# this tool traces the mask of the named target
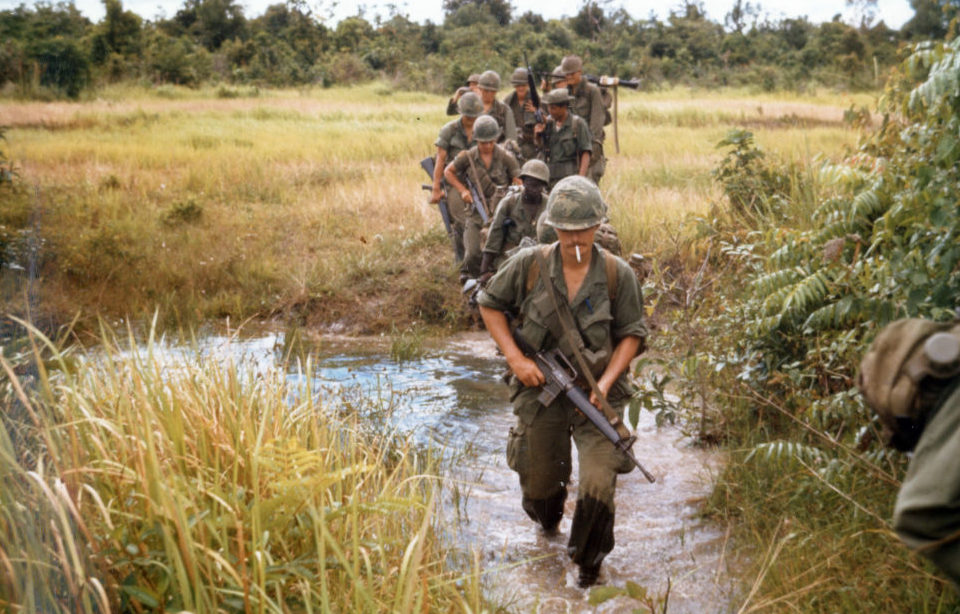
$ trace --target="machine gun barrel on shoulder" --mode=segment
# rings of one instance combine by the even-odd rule
[[[616,88],[621,86],[636,90],[640,88],[642,84],[642,79],[622,79],[617,77],[602,75],[604,76],[584,75],[584,78],[589,82],[602,87],[611,87]]]
[[[631,460],[649,482],[655,482],[655,477],[645,469],[630,450],[636,439],[635,435],[621,438],[617,431],[604,414],[591,403],[587,394],[574,383],[578,373],[564,355],[557,349],[546,351],[535,351],[525,340],[518,329],[514,328],[511,335],[523,353],[535,362],[546,380],[537,401],[546,406],[562,393],[599,429],[601,433]]]

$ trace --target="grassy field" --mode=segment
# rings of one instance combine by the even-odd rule
[[[438,214],[427,202],[418,161],[433,152],[433,140],[445,120],[443,99],[432,95],[391,91],[383,84],[355,88],[277,91],[165,88],[146,90],[125,87],[105,90],[97,100],[80,103],[0,102],[0,116],[8,127],[5,151],[18,167],[20,188],[1,210],[8,251],[38,263],[41,280],[31,295],[33,313],[59,323],[77,314],[141,318],[159,308],[162,324],[188,324],[221,317],[282,316],[313,326],[373,332],[424,325],[445,328],[461,327],[465,317],[453,284],[456,276]],[[733,127],[749,127],[763,148],[800,164],[820,156],[837,156],[856,141],[856,133],[842,122],[845,107],[870,103],[870,97],[829,94],[781,99],[736,91],[717,93],[671,90],[652,93],[622,92],[620,104],[620,155],[613,151],[612,126],[608,126],[608,170],[602,186],[627,250],[658,254],[673,251],[690,215],[705,215],[720,194],[709,173],[723,154],[714,145]],[[24,312],[21,291],[9,292],[7,311]],[[40,237],[39,249],[26,249],[20,227]]]

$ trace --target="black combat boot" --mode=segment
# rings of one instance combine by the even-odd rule
[[[584,565],[580,565],[579,569],[578,584],[579,588],[587,588],[595,584],[598,579],[600,571],[600,565],[598,564],[594,566]]]

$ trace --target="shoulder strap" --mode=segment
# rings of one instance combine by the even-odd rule
[[[530,293],[535,285],[540,273],[540,264],[541,258],[538,257],[533,260],[528,269],[525,286],[526,294]],[[552,245],[540,245],[540,247],[542,258],[546,258]]]
[[[607,253],[606,250],[601,249],[600,252],[603,255],[606,275],[608,297],[611,303],[611,308],[615,301],[617,293],[618,280],[616,259],[612,255]]]

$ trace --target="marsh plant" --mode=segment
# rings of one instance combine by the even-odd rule
[[[20,353],[8,351],[2,356],[0,454],[0,610],[56,612],[157,611],[226,612],[285,612],[480,611],[477,573],[446,572],[447,545],[441,543],[437,517],[439,456],[418,448],[401,432],[364,428],[356,414],[327,411],[305,383],[303,390],[293,390],[281,371],[254,372],[234,364],[168,359],[153,341],[124,348],[108,333],[97,355],[80,355],[75,358],[32,329]]]
[[[918,47],[906,60],[884,95],[884,122],[863,135],[859,147],[839,161],[820,163],[812,189],[783,191],[777,182],[757,181],[767,169],[781,167],[768,159],[737,174],[731,161],[751,156],[742,132],[728,139],[731,150],[719,179],[732,186],[752,185],[761,190],[755,204],[775,197],[778,207],[752,206],[747,224],[744,203],[731,199],[729,213],[716,213],[702,239],[713,249],[717,283],[692,306],[672,313],[658,349],[682,354],[667,372],[680,399],[704,388],[713,392],[704,396],[717,440],[729,442],[732,456],[707,509],[735,525],[734,535],[750,561],[741,612],[956,611],[960,600],[950,584],[896,538],[889,519],[908,458],[881,445],[875,417],[866,409],[854,384],[861,357],[878,330],[895,318],[914,316],[946,321],[954,317],[960,282],[960,215],[957,208],[960,108],[956,87],[960,54],[960,38],[951,43]],[[686,369],[695,362],[707,368]]]

